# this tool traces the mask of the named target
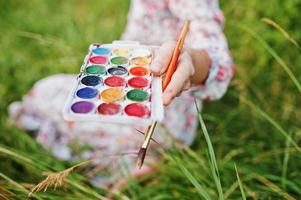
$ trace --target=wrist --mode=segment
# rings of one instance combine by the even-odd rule
[[[199,84],[203,84],[206,80],[208,76],[210,67],[211,65],[211,61],[207,52],[208,51],[202,50],[189,48],[187,50],[191,57],[193,66],[195,70],[195,72],[190,78],[191,85],[192,84],[196,85]]]

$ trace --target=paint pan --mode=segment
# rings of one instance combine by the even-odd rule
[[[120,104],[116,103],[103,103],[99,105],[97,109],[98,113],[98,114],[103,115],[115,115],[121,113],[122,108],[121,108]]]
[[[85,74],[92,75],[104,75],[106,74],[106,70],[105,66],[101,65],[90,65],[92,66],[88,66],[85,71],[87,73]]]
[[[89,75],[90,76],[86,76],[81,79],[81,83],[86,86],[95,86],[102,85],[103,83],[103,81],[101,77],[97,76]]]
[[[123,90],[116,88],[110,88],[106,89],[100,93],[100,97],[103,102],[109,103],[116,102],[122,100],[123,100],[125,94]]]
[[[151,60],[150,58],[144,57],[135,57],[131,59],[131,64],[134,65],[144,66],[150,64]]]
[[[150,70],[147,68],[140,66],[134,66],[136,67],[132,67],[129,71],[130,75],[135,76],[148,76],[150,74]]]
[[[127,57],[121,56],[118,56],[111,58],[110,63],[113,65],[121,66],[126,65],[129,63],[129,59]]]
[[[103,56],[94,56],[89,59],[90,63],[94,64],[98,64],[102,65],[107,63],[107,57]]]
[[[108,69],[108,73],[112,75],[119,76],[123,76],[127,75],[128,72],[126,68],[122,66],[118,66],[116,67],[112,67]]]
[[[133,89],[129,91],[128,91],[126,95],[127,98],[132,101],[140,102],[147,101],[149,97],[149,95],[147,91],[138,89]]]
[[[89,113],[93,111],[94,107],[94,106],[93,102],[87,101],[80,101],[78,102],[74,102],[76,103],[72,104],[71,109],[74,113],[83,114]]]
[[[93,51],[94,54],[99,55],[109,55],[111,52],[111,50],[107,48],[95,48]]]
[[[124,87],[126,84],[126,80],[124,78],[117,76],[111,76],[107,78],[106,78],[104,82],[105,84],[106,85],[110,87]]]
[[[125,113],[130,116],[143,117],[148,117],[150,113],[150,112],[149,108],[145,105],[141,103],[130,103],[132,104],[128,104],[125,108]]]
[[[130,55],[130,51],[127,49],[122,48],[118,48],[118,49],[113,50],[113,55],[118,56],[123,56],[128,57]]]
[[[95,98],[98,94],[99,93],[97,89],[88,87],[85,87],[80,89],[76,92],[76,96],[83,99],[91,99]]]
[[[140,89],[147,89],[149,85],[149,82],[147,78],[141,77],[132,77],[134,78],[130,78],[128,81],[128,85],[133,88]]]

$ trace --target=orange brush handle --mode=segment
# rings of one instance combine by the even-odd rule
[[[164,92],[168,85],[171,80],[172,76],[176,70],[177,66],[178,59],[180,54],[183,47],[185,38],[188,31],[190,22],[189,21],[185,21],[185,23],[180,36],[177,42],[176,48],[174,49],[173,54],[166,71],[165,76],[162,83],[162,89]]]
[[[174,51],[172,58],[168,67],[164,78],[162,84],[162,89],[164,92],[167,87],[171,79],[173,74],[176,70],[177,66],[177,62],[180,54],[180,51]]]

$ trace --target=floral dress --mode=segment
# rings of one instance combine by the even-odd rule
[[[194,102],[195,97],[201,107],[203,100],[216,100],[223,96],[233,75],[233,66],[231,57],[229,53],[227,43],[222,30],[224,19],[217,0],[133,0],[128,16],[128,23],[125,31],[122,36],[122,40],[131,40],[138,41],[143,44],[159,45],[167,41],[176,40],[184,22],[187,19],[191,20],[190,29],[185,42],[186,46],[207,51],[211,61],[211,66],[207,80],[204,84],[191,87],[188,91],[183,92],[179,97],[175,98],[171,104],[165,108],[165,117],[163,122],[157,127],[154,137],[157,141],[167,148],[173,139],[185,145],[190,145],[195,138],[197,125],[197,113]],[[21,102],[14,102],[9,106],[10,119],[20,127],[35,133],[38,142],[46,148],[50,149],[57,158],[64,159],[72,159],[76,161],[84,159],[97,159],[94,164],[101,169],[108,168],[109,173],[103,174],[95,174],[92,178],[97,186],[118,179],[131,170],[135,170],[134,166],[137,152],[145,137],[134,129],[138,128],[143,131],[146,127],[134,127],[109,124],[70,122],[64,120],[62,116],[62,109],[69,93],[76,80],[76,75],[59,74],[48,77],[37,82]],[[152,152],[155,148],[150,148],[145,162],[154,162],[158,156]],[[128,156],[116,156],[122,153],[128,153]]]

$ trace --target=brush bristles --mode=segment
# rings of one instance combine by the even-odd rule
[[[139,152],[138,153],[136,165],[138,169],[142,169],[141,168],[143,164],[146,153],[146,150],[148,149],[144,148],[140,148]]]

